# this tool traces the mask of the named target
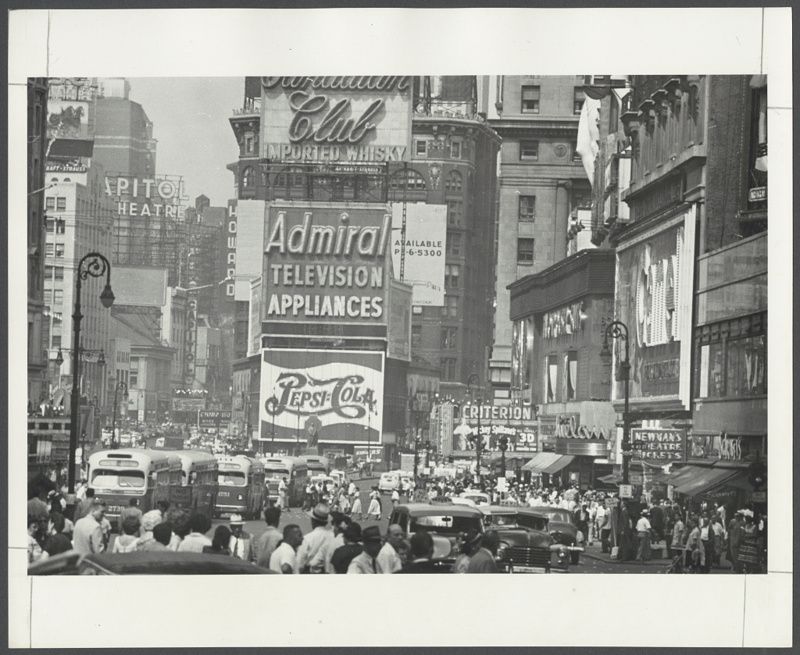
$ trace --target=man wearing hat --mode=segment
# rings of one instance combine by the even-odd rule
[[[229,542],[229,548],[232,556],[250,562],[254,562],[255,560],[252,535],[243,529],[244,523],[242,516],[238,514],[232,514],[229,523],[231,531],[231,536]]]
[[[651,559],[650,537],[651,533],[651,525],[649,519],[649,510],[645,508],[641,510],[640,517],[637,522],[636,529],[639,542],[637,558],[643,561],[647,561]]]
[[[363,552],[355,557],[353,559],[347,569],[347,574],[377,574],[382,572],[377,560],[377,557],[382,547],[383,540],[378,526],[369,526],[362,531],[362,536]]]
[[[303,537],[303,541],[297,552],[296,563],[296,570],[300,573],[325,573],[325,557],[328,548],[328,544],[334,537],[332,530],[328,526],[330,512],[329,508],[325,503],[320,503],[307,513],[311,520],[312,530]]]

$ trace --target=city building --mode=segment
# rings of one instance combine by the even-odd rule
[[[629,143],[631,155],[630,187],[622,194],[630,215],[599,215],[592,225],[594,242],[608,238],[617,249],[615,316],[628,327],[630,354],[631,483],[647,491],[665,492],[669,484],[676,494],[694,501],[714,500],[728,504],[766,503],[766,463],[767,183],[766,77],[760,76],[634,76],[620,118],[624,129],[616,138]],[[618,412],[623,408],[623,385],[616,376],[611,395]],[[619,157],[619,152],[610,152],[596,165],[602,169]],[[618,369],[623,346],[617,339],[613,366]]]
[[[486,90],[488,123],[502,139],[499,162],[497,227],[495,237],[497,258],[494,295],[496,305],[494,331],[489,365],[491,376],[491,396],[496,402],[507,403],[516,400],[511,381],[512,353],[512,326],[508,285],[521,278],[547,269],[570,254],[568,234],[574,209],[591,205],[591,188],[576,148],[579,119],[585,97],[585,76],[492,76]]]
[[[28,117],[27,128],[27,239],[28,252],[27,293],[28,341],[27,347],[28,399],[28,413],[37,412],[41,403],[49,399],[48,379],[47,333],[46,328],[44,283],[45,271],[45,194],[46,190],[45,173],[47,146],[47,119],[48,85],[46,78],[29,78],[27,84]]]

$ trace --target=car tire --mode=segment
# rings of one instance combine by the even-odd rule
[[[577,565],[579,564],[580,556],[580,552],[575,551],[570,554],[570,560],[572,565]]]

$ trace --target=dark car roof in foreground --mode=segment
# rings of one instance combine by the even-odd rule
[[[438,503],[411,503],[399,505],[395,511],[407,511],[409,514],[417,516],[432,515],[447,515],[467,517],[477,516],[482,517],[483,513],[475,507],[464,505],[442,502]]]
[[[180,553],[168,551],[148,552],[140,552],[109,554],[97,554],[87,555],[81,560],[77,553],[71,552],[56,557],[61,559],[64,555],[70,556],[63,561],[62,567],[77,567],[80,561],[89,562],[111,574],[124,575],[149,574],[178,575],[187,574],[191,575],[220,574],[270,574],[274,572],[230,556],[200,553]],[[59,573],[56,558],[49,558],[42,562],[40,566],[29,569],[30,574],[42,574]]]

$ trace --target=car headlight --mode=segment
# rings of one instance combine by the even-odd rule
[[[504,552],[508,549],[509,545],[509,544],[505,542],[501,542],[498,546],[497,553],[497,557],[501,559],[504,557]]]
[[[242,494],[238,494],[237,499],[238,500],[243,500],[243,496]]]

